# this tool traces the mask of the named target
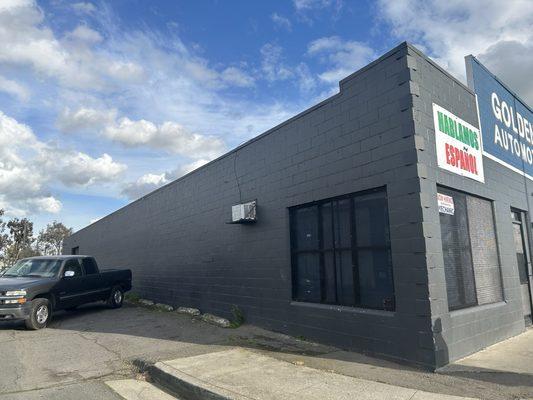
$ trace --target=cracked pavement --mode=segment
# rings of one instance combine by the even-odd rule
[[[26,331],[21,323],[11,322],[0,322],[0,353],[4,362],[0,379],[0,399],[62,399],[115,399],[119,398],[103,384],[104,380],[134,377],[136,371],[131,361],[138,359],[149,361],[199,354],[218,350],[217,343],[226,342],[234,331],[226,331],[174,313],[165,313],[129,306],[116,310],[107,309],[101,305],[97,304],[84,307],[75,312],[58,312],[48,328],[40,331]]]
[[[120,309],[111,310],[99,304],[82,307],[74,312],[58,312],[49,327],[39,331],[26,331],[21,323],[0,322],[0,352],[3,362],[0,377],[0,400],[70,399],[87,400],[116,400],[120,399],[103,381],[137,377],[138,372],[134,365],[136,361],[155,362],[221,351],[236,347],[249,348],[283,361],[344,375],[430,392],[498,400],[533,398],[533,371],[530,366],[533,330],[447,367],[438,373],[433,373],[302,340],[264,330],[247,324],[235,329],[225,329],[210,325],[190,316],[127,305]]]
[[[75,398],[80,400],[119,399],[103,382],[116,379],[134,378],[138,372],[133,361],[153,362],[214,352],[237,346],[251,347],[266,351],[279,351],[285,354],[298,354],[317,355],[329,352],[332,348],[291,338],[248,325],[235,329],[222,329],[186,315],[129,305],[117,310],[112,310],[99,303],[78,308],[75,312],[57,312],[47,329],[36,331],[27,331],[21,322],[0,322],[0,353],[4,362],[0,379],[0,400],[69,399]]]

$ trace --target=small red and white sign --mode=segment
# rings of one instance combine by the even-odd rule
[[[471,125],[437,104],[433,104],[433,113],[436,141],[437,163],[439,167],[448,171],[482,182],[484,182],[483,158],[482,140],[480,130]]]
[[[450,215],[454,215],[454,210],[455,212],[453,197],[439,193],[437,193],[438,201],[438,205],[439,213],[447,214]]]

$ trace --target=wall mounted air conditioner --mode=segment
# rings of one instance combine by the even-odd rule
[[[256,217],[257,215],[257,201],[254,200],[250,202],[239,204],[232,206],[232,218],[231,223],[235,224],[240,223],[253,223],[257,221]]]

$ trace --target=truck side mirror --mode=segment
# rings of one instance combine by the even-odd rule
[[[75,274],[75,272],[70,270],[67,270],[66,272],[65,270],[64,277],[73,277]]]

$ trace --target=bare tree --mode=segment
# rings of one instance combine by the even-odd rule
[[[47,225],[45,229],[41,230],[38,236],[37,241],[37,245],[40,251],[45,255],[60,255],[62,251],[63,243],[64,239],[73,234],[72,228],[67,228],[62,222],[55,221]]]

